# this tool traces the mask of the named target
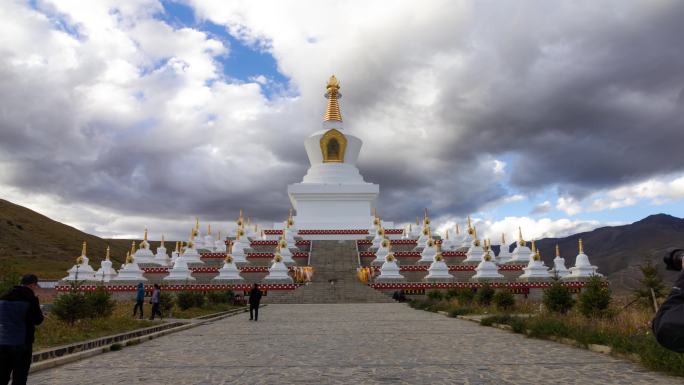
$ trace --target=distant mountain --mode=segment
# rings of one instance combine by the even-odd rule
[[[624,291],[637,285],[637,281],[641,276],[638,266],[648,259],[661,269],[665,278],[672,282],[678,273],[672,272],[665,272],[662,260],[662,254],[665,249],[676,246],[684,249],[684,219],[664,214],[655,214],[628,225],[605,227],[598,228],[592,231],[575,234],[564,238],[545,238],[536,242],[546,266],[552,266],[555,255],[555,245],[559,244],[561,256],[565,258],[567,267],[573,266],[578,252],[578,240],[582,238],[585,252],[589,257],[590,262],[599,267],[599,272],[607,276],[616,291]]]
[[[104,258],[106,246],[110,245],[112,258],[114,266],[118,268],[131,244],[131,240],[113,239],[104,239],[85,233],[65,224],[58,222],[24,207],[0,199],[0,266],[12,266],[22,273],[35,273],[42,279],[61,278],[66,276],[66,271],[74,264],[76,257],[80,255],[82,242],[87,241],[88,248],[87,253],[94,269],[98,269],[100,261]]]

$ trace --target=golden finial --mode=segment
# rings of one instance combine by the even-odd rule
[[[420,217],[416,216],[416,225],[419,225],[419,218]]]
[[[161,240],[161,247],[164,247],[165,241],[164,236],[162,233]]]
[[[441,242],[435,242],[436,246],[436,251],[438,254],[441,253]]]
[[[449,232],[447,228],[446,233],[446,237],[445,237],[448,241],[449,237]]]
[[[131,248],[130,253],[133,254],[135,253],[135,242],[133,241],[131,245]]]
[[[500,244],[505,245],[506,245],[505,233],[502,233],[501,241],[502,243]]]
[[[409,232],[413,231],[412,230],[412,226],[409,222]]]
[[[480,246],[480,242],[478,238],[477,237],[477,231],[475,227],[472,227],[470,230],[472,231],[473,239],[473,244],[476,246]]]
[[[110,260],[110,246],[108,245],[106,249],[105,260]]]
[[[126,258],[126,264],[129,264],[133,262],[134,260],[134,259],[133,255],[129,252],[128,251]]]
[[[328,100],[326,110],[324,116],[324,121],[335,121],[342,122],[342,117],[339,106],[338,99],[341,98],[341,94],[339,92],[340,87],[339,82],[334,74],[329,79],[326,88],[326,92],[325,96]]]
[[[221,232],[219,229],[217,236],[217,240],[221,240]]]
[[[536,247],[535,242],[533,239],[531,242],[531,250],[534,254],[536,251]]]
[[[236,222],[238,226],[242,226],[244,224],[243,213],[242,209],[240,209],[239,212],[239,216]]]
[[[557,244],[555,245],[556,257],[560,257],[559,245]]]
[[[459,225],[457,223],[456,225],[456,234],[459,235],[460,233]]]
[[[82,251],[81,256],[86,256],[86,253],[87,245],[86,241],[83,241],[82,246]]]
[[[78,256],[76,259],[76,265],[78,266],[82,264],[83,264],[84,259],[83,256]]]
[[[472,224],[470,216],[468,214],[467,219],[467,223],[468,229],[471,229],[472,228]]]
[[[144,231],[144,236],[143,240],[146,241],[148,240],[148,230],[146,227]]]
[[[583,242],[581,238],[579,240],[579,253],[582,254],[584,253],[583,248]]]
[[[207,235],[211,235],[212,234],[211,231],[211,226],[212,225],[208,224],[207,231]]]
[[[199,217],[196,217],[196,220],[195,227],[198,231],[199,229]]]
[[[526,243],[522,236],[521,227],[519,227],[519,238],[518,240],[519,246],[526,246]]]
[[[428,210],[426,207],[424,210],[424,224],[428,225],[429,223],[430,225],[429,213],[428,215]]]

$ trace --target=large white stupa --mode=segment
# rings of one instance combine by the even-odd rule
[[[311,165],[301,183],[288,185],[288,194],[297,214],[294,221],[298,230],[307,229],[327,230],[332,229],[371,229],[373,219],[372,212],[379,189],[379,185],[365,182],[355,164],[359,155],[362,145],[361,139],[343,131],[342,117],[338,102],[341,97],[339,82],[333,74],[328,82],[325,96],[328,101],[323,123],[323,129],[312,134],[305,140],[305,148]]]

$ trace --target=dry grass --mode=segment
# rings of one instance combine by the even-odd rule
[[[215,313],[222,312],[243,307],[244,306],[236,306],[229,304],[209,304],[199,308],[195,307],[184,310],[182,310],[175,306],[172,312],[172,318],[186,319],[199,317]]]

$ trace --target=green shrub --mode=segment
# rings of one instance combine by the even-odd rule
[[[496,291],[487,284],[484,285],[484,286],[478,289],[475,295],[475,299],[478,304],[486,306],[491,303]]]
[[[222,304],[231,303],[234,297],[234,293],[230,290],[226,291],[212,291],[207,294],[207,299],[210,304]]]
[[[88,313],[88,309],[86,297],[83,293],[76,291],[66,293],[59,295],[54,301],[50,312],[53,314],[59,319],[72,325],[78,320],[86,317]]]
[[[8,266],[0,268],[0,296],[4,296],[6,294],[11,291],[14,286],[19,285],[21,279],[20,274]]]
[[[582,290],[579,296],[579,309],[582,314],[588,317],[597,316],[602,317],[608,314],[608,310],[611,300],[611,296],[610,291],[599,276],[592,276],[587,282],[586,286]]]
[[[570,329],[564,321],[555,318],[537,317],[529,320],[527,327],[530,331],[530,336],[534,337],[543,338],[550,337],[548,336],[566,337],[570,336]]]
[[[175,300],[174,295],[170,293],[163,291],[162,291],[160,295],[160,310],[164,316],[168,316],[173,308]]]
[[[114,310],[115,304],[111,297],[111,294],[107,292],[104,287],[100,286],[94,291],[84,294],[87,309],[86,312],[87,317],[92,318],[102,318],[110,316]]]
[[[460,305],[469,305],[473,302],[475,295],[475,294],[472,289],[468,288],[461,288],[457,290],[456,298]]]
[[[543,301],[544,305],[549,311],[558,313],[565,314],[573,307],[575,302],[568,287],[562,285],[559,279],[556,276],[550,288],[544,290]]]
[[[427,293],[427,296],[429,299],[438,301],[443,299],[444,295],[443,295],[442,291],[438,290],[432,290]]]
[[[633,290],[633,294],[636,300],[640,302],[641,304],[652,308],[658,305],[653,303],[653,295],[657,299],[663,297],[667,294],[667,289],[659,272],[656,267],[651,261],[650,259],[646,259],[643,265],[640,266],[640,270],[642,274],[642,278],[639,281],[639,286]]]
[[[495,293],[492,299],[494,304],[498,309],[505,310],[510,310],[515,304],[515,298],[513,294],[508,290],[500,290]]]
[[[450,308],[448,311],[448,316],[454,318],[458,316],[470,314],[474,311],[471,308],[467,307],[457,307],[455,308]]]
[[[408,302],[411,307],[415,309],[422,310],[426,310],[432,303],[432,301],[425,299],[410,299]]]
[[[459,292],[457,288],[451,288],[446,291],[444,297],[446,298],[444,299],[450,300],[458,297],[458,294]]]
[[[185,291],[179,292],[176,296],[176,303],[178,307],[182,310],[186,310],[195,307],[199,308],[204,306],[205,302],[205,296],[200,292],[194,292]]]

